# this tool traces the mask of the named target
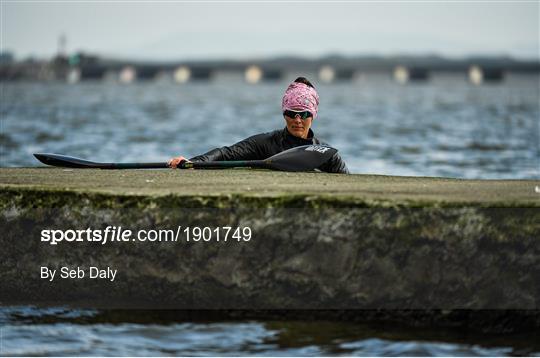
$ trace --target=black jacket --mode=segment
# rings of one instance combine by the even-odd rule
[[[305,139],[294,136],[288,132],[287,128],[284,129],[255,135],[241,141],[233,145],[214,149],[202,155],[191,158],[190,161],[221,161],[244,160],[262,160],[288,149],[298,146],[316,144],[326,144],[315,137],[311,128],[309,131],[308,138]],[[317,169],[322,171],[332,173],[349,173],[346,165],[337,153],[331,158]]]

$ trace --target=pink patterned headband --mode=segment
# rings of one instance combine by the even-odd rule
[[[288,87],[282,99],[282,111],[288,110],[295,111],[308,111],[312,113],[314,120],[317,116],[319,101],[319,97],[315,89],[303,83],[292,82]]]

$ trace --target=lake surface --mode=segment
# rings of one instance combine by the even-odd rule
[[[320,114],[313,127],[315,134],[337,148],[353,173],[360,173],[490,179],[495,178],[540,179],[540,83],[538,77],[513,75],[500,84],[473,87],[459,76],[440,76],[427,83],[402,86],[382,76],[366,77],[350,83],[317,85],[321,97]],[[254,134],[285,127],[279,103],[287,82],[247,85],[239,79],[221,78],[213,82],[178,85],[164,81],[123,85],[107,82],[84,83],[73,85],[58,83],[1,83],[0,166],[40,166],[31,153],[54,152],[100,161],[165,161],[174,155],[194,156],[219,146],[228,145]],[[473,335],[457,331],[325,322],[235,321],[187,322],[164,318],[162,313],[147,313],[142,319],[135,313],[76,309],[0,306],[0,355],[250,355],[294,356],[325,355],[406,355],[421,356],[430,355],[461,356],[540,355],[540,350],[531,337],[499,335]]]
[[[159,356],[163,355],[214,356],[248,355],[283,356],[311,356],[315,355],[332,356],[340,355],[351,356],[482,356],[540,355],[540,350],[531,333],[527,336],[503,335],[475,335],[471,333],[430,328],[426,329],[368,325],[319,321],[239,321],[189,322],[174,320],[172,313],[144,311],[106,311],[57,308],[39,308],[28,306],[0,307],[0,322],[2,337],[0,355],[34,355],[75,356],[79,355],[124,356]]]
[[[321,97],[320,114],[313,124],[315,134],[337,148],[353,173],[361,173],[468,178],[540,178],[540,84],[538,76],[510,75],[500,84],[474,86],[458,75],[436,76],[426,84],[399,85],[387,77],[371,75],[352,82],[317,85]],[[60,83],[2,83],[1,130],[1,166],[40,166],[32,156],[33,152],[54,152],[101,161],[165,161],[174,155],[195,156],[216,147],[232,144],[251,135],[285,127],[280,106],[282,94],[288,83],[284,81],[249,86],[238,78],[219,78],[211,82],[176,84],[165,81],[136,83],[129,85],[107,82],[82,83],[73,85]]]

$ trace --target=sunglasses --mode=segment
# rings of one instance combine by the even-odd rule
[[[287,110],[286,110],[282,113],[286,116],[294,119],[298,114],[302,120],[306,120],[308,118],[313,116],[311,112],[307,111],[298,112]]]

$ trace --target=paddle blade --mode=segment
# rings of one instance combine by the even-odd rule
[[[324,145],[306,145],[292,148],[277,154],[263,161],[272,169],[287,171],[310,171],[317,168],[330,159],[333,155],[337,153],[337,149]]]
[[[48,153],[35,153],[34,156],[41,162],[47,165],[62,167],[77,168],[98,168],[101,164],[74,157],[67,156],[58,154]]]

